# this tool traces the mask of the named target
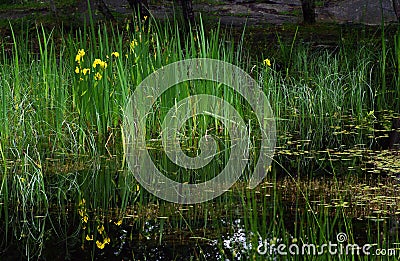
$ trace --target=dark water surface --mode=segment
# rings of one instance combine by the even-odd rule
[[[350,170],[357,166],[347,163],[352,155],[345,151],[337,152],[332,151],[331,163],[354,172],[354,175],[318,175],[314,177],[300,178],[300,173],[270,173],[264,182],[254,190],[247,189],[245,180],[240,181],[233,188],[211,202],[193,205],[177,205],[159,200],[142,189],[133,180],[127,182],[127,176],[131,175],[129,171],[122,171],[119,160],[100,159],[89,164],[83,164],[80,170],[72,170],[62,173],[58,170],[49,168],[46,177],[47,188],[54,186],[54,193],[67,193],[70,197],[64,202],[49,202],[49,208],[34,206],[23,211],[22,204],[12,207],[15,211],[9,214],[8,227],[2,218],[1,233],[5,235],[0,245],[1,253],[1,260],[19,260],[41,254],[40,260],[81,260],[85,259],[106,260],[188,260],[188,256],[197,259],[217,260],[221,259],[242,260],[252,257],[263,258],[257,251],[258,246],[265,240],[284,240],[288,238],[297,238],[306,242],[336,241],[336,233],[352,231],[352,239],[359,244],[370,242],[383,242],[391,247],[398,237],[400,217],[400,198],[397,179],[386,170],[377,175],[378,168],[371,166],[361,172],[362,164],[359,170]],[[122,213],[116,206],[121,204],[123,191],[126,184],[131,184],[130,193],[135,194]],[[314,238],[302,238],[303,230],[317,230],[316,223],[325,232]],[[319,155],[308,155],[318,161],[323,160],[323,152]],[[94,242],[104,242],[104,238],[109,238],[109,242],[102,247]],[[56,186],[68,187],[68,191],[58,191]],[[288,151],[278,149],[277,156]],[[217,163],[213,163],[216,170],[222,168]],[[64,186],[59,182],[65,180]],[[89,218],[84,221],[84,215]]]

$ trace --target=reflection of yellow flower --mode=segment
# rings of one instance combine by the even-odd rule
[[[111,238],[107,237],[103,239],[103,242],[102,242],[98,240],[97,239],[96,244],[99,249],[103,249],[105,246],[105,245],[110,243],[110,239]]]
[[[89,236],[88,234],[86,237],[87,242],[88,241],[92,241],[93,239],[93,235]]]
[[[101,80],[102,79],[102,75],[98,72],[97,72],[94,77],[95,80]]]
[[[270,68],[271,64],[271,61],[269,59],[265,59],[264,61],[263,59],[263,63],[265,66],[269,66]]]
[[[90,69],[86,68],[85,67],[82,71],[84,75],[89,74],[90,74]]]
[[[138,44],[137,40],[135,39],[134,38],[130,44],[130,47],[132,51],[133,51],[133,50]]]
[[[104,232],[104,227],[102,224],[100,228],[100,226],[97,227],[99,233],[102,234],[103,230]]]
[[[76,67],[75,72],[77,74],[79,74],[80,70],[78,67]]]
[[[111,55],[116,57],[117,59],[119,57],[119,53],[117,52],[113,52]]]
[[[98,240],[97,239],[96,244],[99,249],[103,249],[105,245],[105,244],[101,242]]]

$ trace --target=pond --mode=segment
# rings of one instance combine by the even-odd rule
[[[277,245],[298,245],[300,253],[294,247],[292,258],[319,258],[331,256],[346,257],[345,253],[323,251],[319,246],[302,255],[301,250],[305,244],[321,245],[328,242],[344,248],[349,244],[358,244],[361,248],[350,255],[368,256],[360,250],[365,244],[372,244],[367,252],[382,250],[397,256],[400,216],[400,197],[399,193],[400,177],[396,176],[400,171],[399,154],[395,151],[374,151],[366,148],[365,144],[357,144],[352,148],[335,148],[316,151],[309,149],[310,140],[297,140],[287,132],[275,152],[276,161],[262,184],[252,190],[247,187],[248,178],[246,173],[233,187],[214,200],[198,204],[184,205],[171,203],[159,199],[141,187],[122,159],[117,157],[92,157],[69,159],[66,154],[44,160],[42,171],[30,171],[27,166],[23,175],[18,162],[8,162],[9,179],[19,181],[8,191],[17,199],[13,202],[3,201],[2,205],[9,204],[1,219],[3,260],[12,260],[33,257],[40,254],[41,258],[55,260],[63,259],[78,260],[86,259],[107,260],[111,259],[134,260],[187,260],[189,255],[194,259],[214,260],[275,259],[289,250],[278,252]],[[209,177],[217,175],[224,167],[224,159],[214,160],[202,170],[180,172],[182,180],[188,176]],[[173,163],[168,163],[166,154],[156,145],[147,144],[157,167],[165,169],[167,173],[175,173]],[[355,136],[355,128],[347,118],[348,129],[342,130],[332,126],[337,135],[341,134]],[[338,243],[338,235],[349,238]],[[36,190],[34,186],[41,186],[44,190]]]
[[[41,258],[55,260],[63,259],[130,260],[187,260],[188,256],[198,259],[216,260],[220,259],[241,260],[255,257],[259,259],[279,257],[277,250],[278,244],[299,244],[300,248],[306,243],[320,245],[330,242],[344,246],[351,242],[360,246],[371,244],[369,251],[384,249],[397,249],[400,214],[399,178],[393,175],[378,175],[379,166],[367,166],[367,160],[362,160],[356,165],[351,162],[363,158],[372,158],[380,156],[361,150],[325,151],[314,154],[287,148],[277,150],[277,155],[290,155],[292,162],[304,156],[316,162],[330,162],[337,169],[347,169],[355,175],[337,177],[334,173],[307,178],[289,173],[280,174],[275,171],[269,174],[264,182],[254,190],[248,189],[244,180],[240,181],[221,196],[212,201],[191,205],[175,204],[160,200],[139,187],[135,183],[131,173],[123,168],[118,160],[103,158],[93,161],[85,159],[66,164],[72,169],[60,171],[57,167],[62,160],[51,162],[44,182],[48,203],[41,206],[32,204],[30,197],[35,196],[28,191],[20,196],[21,202],[14,202],[6,219],[2,218],[3,248],[2,260],[11,260],[32,257],[41,252]],[[317,254],[320,249],[305,255],[309,257],[328,256],[328,252]],[[129,193],[129,203],[122,212],[119,207],[124,205],[127,189]],[[344,242],[337,243],[338,234],[350,237]],[[212,163],[213,168],[221,170],[220,164]],[[74,197],[80,197],[78,204],[71,201]],[[389,166],[395,171],[399,171],[400,166]],[[366,166],[364,171],[356,170],[358,166]],[[319,168],[323,168],[327,164],[320,164]],[[21,180],[21,186],[28,181]],[[300,254],[291,257],[302,258]],[[80,170],[74,170],[80,164]]]

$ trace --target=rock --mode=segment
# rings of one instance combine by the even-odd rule
[[[383,18],[385,22],[392,22],[397,21],[396,14],[391,0],[352,0],[350,1],[333,1],[325,6],[317,9],[318,20],[333,22],[352,23],[362,23],[372,25],[377,25],[381,24]]]

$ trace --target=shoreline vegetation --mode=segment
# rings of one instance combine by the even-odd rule
[[[400,199],[398,195],[399,154],[395,135],[400,115],[400,34],[395,27],[373,29],[362,27],[360,34],[346,32],[335,40],[335,45],[317,45],[303,39],[303,27],[295,27],[290,38],[275,34],[273,43],[251,36],[246,29],[240,35],[219,25],[206,30],[201,18],[196,26],[183,31],[177,20],[158,21],[150,16],[116,26],[92,21],[77,30],[49,29],[40,25],[11,29],[11,39],[0,42],[0,153],[1,157],[0,184],[0,257],[64,259],[69,258],[101,259],[126,257],[133,260],[146,258],[185,259],[185,250],[196,259],[266,259],[256,251],[260,241],[267,240],[272,251],[270,258],[279,257],[272,245],[280,241],[288,245],[298,242],[322,245],[342,232],[347,235],[346,244],[374,244],[375,248],[396,249],[399,239]],[[247,171],[238,183],[223,195],[209,202],[186,206],[165,202],[154,197],[141,187],[126,166],[122,133],[123,110],[136,87],[147,76],[162,66],[187,58],[212,58],[235,64],[250,74],[260,85],[269,100],[276,118],[277,142],[273,165],[264,182],[255,191],[245,187],[252,170]],[[170,108],[180,100],[195,94],[206,94],[222,97],[238,111],[252,131],[252,145],[249,170],[257,159],[260,134],[255,117],[244,99],[229,87],[205,81],[191,81],[176,85],[162,95],[147,118],[147,145],[155,164],[174,180],[203,182],[218,174],[228,159],[230,153],[222,153],[202,171],[185,171],[171,163],[160,147],[162,121]],[[200,137],[207,133],[219,141],[219,151],[226,151],[222,141],[229,140],[221,122],[209,116],[193,117],[181,128],[182,149],[190,156],[196,155]],[[248,38],[255,41],[262,51],[252,50]],[[352,256],[341,255],[341,260],[353,260]],[[301,256],[294,256],[294,260],[303,260]],[[329,252],[321,255],[330,259]],[[311,256],[310,261],[321,257]],[[365,261],[369,256],[359,256]]]

